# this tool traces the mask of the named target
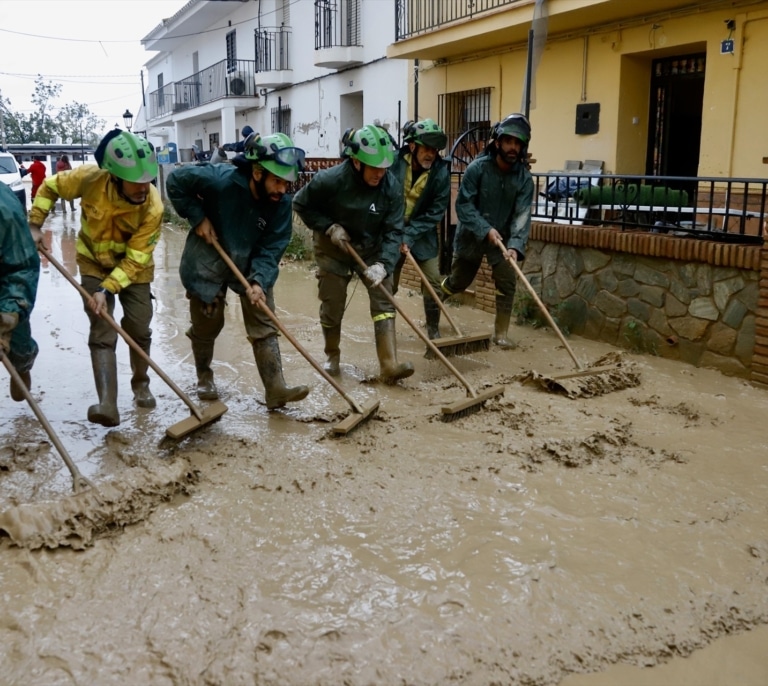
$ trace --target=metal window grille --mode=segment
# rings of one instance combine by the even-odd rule
[[[490,111],[491,101],[491,87],[476,89],[438,95],[438,119],[448,138],[448,150],[452,149],[456,141],[464,133],[474,128],[483,128],[490,131],[491,121]]]
[[[226,34],[226,47],[227,69],[227,73],[232,73],[236,68],[237,64],[236,34],[235,30]]]
[[[291,134],[291,108],[288,106],[280,106],[271,109],[271,127],[272,133],[283,133],[290,136]]]

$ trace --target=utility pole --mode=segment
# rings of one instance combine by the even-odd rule
[[[5,111],[5,107],[2,96],[2,91],[0,88],[0,145],[4,150],[6,146],[6,140],[5,117],[4,115]]]

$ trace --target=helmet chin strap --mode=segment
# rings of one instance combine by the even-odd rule
[[[120,197],[127,202],[132,205],[143,205],[145,202],[136,202],[132,200],[124,193],[123,188],[123,179],[122,179],[114,175],[111,175],[113,180],[116,185],[117,190]]]

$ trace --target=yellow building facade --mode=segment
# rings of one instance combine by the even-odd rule
[[[712,177],[763,178],[768,170],[768,136],[764,122],[768,106],[768,1],[612,0],[546,0],[538,4],[531,0],[481,0],[471,3],[473,14],[456,15],[455,4],[438,0],[403,0],[398,3],[398,40],[388,48],[388,57],[412,60],[413,88],[409,116],[434,117],[446,130],[452,143],[468,128],[490,125],[510,113],[529,110],[532,127],[533,172],[563,169],[566,160],[601,160],[609,173]],[[525,88],[532,22],[538,10],[533,56],[544,25],[547,37],[531,79],[530,99]]]

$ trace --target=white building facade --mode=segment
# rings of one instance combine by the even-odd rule
[[[373,123],[386,127],[396,139],[408,112],[408,97],[414,83],[407,60],[386,59],[387,46],[394,41],[395,24],[394,0],[190,0],[173,16],[165,20],[141,41],[147,50],[160,51],[147,64],[146,103],[134,129],[145,129],[148,139],[160,149],[174,142],[181,161],[187,161],[194,145],[204,152],[238,140],[245,125],[264,135],[277,132],[287,133],[312,158],[338,158],[341,138],[347,128]]]

